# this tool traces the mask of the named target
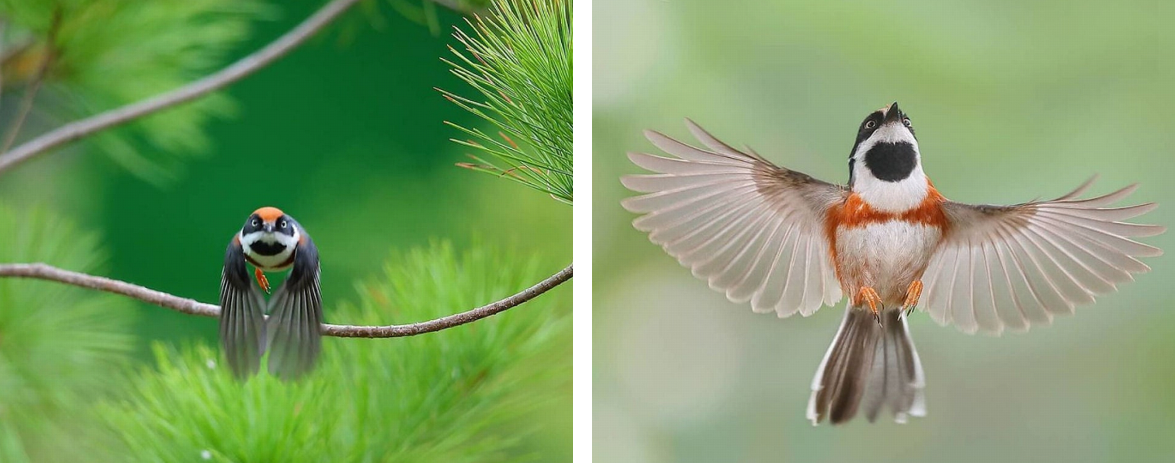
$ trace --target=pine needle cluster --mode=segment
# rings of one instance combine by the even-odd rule
[[[454,141],[489,155],[489,159],[471,154],[475,162],[460,164],[464,167],[501,176],[546,193],[561,202],[572,203],[572,25],[571,0],[533,0],[521,1],[495,0],[491,15],[467,21],[472,33],[459,29],[454,35],[464,47],[464,51],[453,49],[456,60],[448,62],[456,75],[479,93],[478,100],[462,97],[453,92],[441,90],[445,97],[462,108],[486,120],[497,133],[489,133],[479,128],[451,125],[468,135],[470,139]]]
[[[63,461],[83,455],[77,447],[60,444],[95,424],[94,416],[88,411],[93,399],[116,389],[119,384],[111,379],[129,362],[134,339],[132,335],[133,313],[131,304],[124,299],[46,282],[0,278],[0,461],[17,463],[28,461]],[[80,230],[67,220],[41,210],[17,210],[0,204],[0,235],[5,239],[0,248],[0,262],[43,262],[83,271],[101,271],[105,256],[96,237]]]

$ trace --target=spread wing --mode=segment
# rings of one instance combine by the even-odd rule
[[[219,319],[219,331],[222,347],[231,371],[238,378],[246,378],[256,373],[259,369],[260,360],[265,347],[264,298],[259,289],[253,285],[245,264],[246,260],[238,238],[234,236],[227,249],[222,275],[220,298],[221,313]]]
[[[996,333],[1004,329],[1025,330],[1032,324],[1049,324],[1055,315],[1072,313],[1075,305],[1094,302],[1094,295],[1115,291],[1117,284],[1133,280],[1132,274],[1150,270],[1138,258],[1162,255],[1160,249],[1131,240],[1163,233],[1165,227],[1122,222],[1152,210],[1156,205],[1152,203],[1122,207],[1109,207],[1137,189],[1133,185],[1103,196],[1087,199],[1076,199],[1092,183],[1091,179],[1076,190],[1055,200],[1008,206],[969,205],[947,201],[944,206],[949,224],[943,241],[930,260],[922,278],[925,289],[921,301],[934,319],[941,324],[952,322],[964,332],[982,331]]]
[[[275,292],[271,302],[271,315],[268,321],[268,330],[270,334],[268,368],[270,373],[283,379],[295,379],[312,370],[321,350],[320,326],[322,322],[322,309],[319,277],[320,273],[318,251],[304,231],[295,253],[293,268],[285,281]]]
[[[823,230],[827,208],[845,199],[845,188],[820,181],[805,174],[776,166],[752,151],[743,153],[718,140],[691,121],[686,121],[691,133],[709,149],[695,148],[656,132],[646,131],[646,138],[674,158],[629,152],[632,162],[656,174],[625,176],[621,181],[628,189],[645,194],[624,200],[621,204],[631,212],[645,214],[632,222],[636,229],[649,233],[650,240],[659,245],[700,278],[706,279],[712,288],[724,292],[732,302],[750,301],[755,312],[775,311],[782,318],[798,312],[807,317],[825,304],[834,305],[842,295],[830,256],[830,246]]]

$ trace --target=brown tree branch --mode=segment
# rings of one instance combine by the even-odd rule
[[[168,92],[67,124],[33,139],[0,156],[0,173],[51,149],[82,138],[102,130],[108,129],[173,106],[193,100],[225,87],[255,72],[283,56],[302,43],[355,4],[359,0],[333,0],[306,20],[273,42],[217,72]]]
[[[322,335],[349,338],[386,338],[412,336],[446,329],[483,319],[522,304],[572,278],[573,266],[569,265],[562,270],[530,287],[504,299],[467,311],[432,320],[404,325],[367,326],[322,324],[321,329]],[[30,278],[57,282],[126,296],[186,314],[211,317],[219,317],[220,307],[191,299],[176,296],[126,282],[66,270],[41,263],[27,264],[0,264],[0,277]]]

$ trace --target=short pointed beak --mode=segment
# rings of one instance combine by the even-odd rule
[[[270,222],[265,222],[263,226],[263,231],[267,233],[273,233],[275,229],[275,227],[274,223]]]
[[[883,123],[887,123],[893,121],[902,121],[903,115],[896,101],[889,106]]]

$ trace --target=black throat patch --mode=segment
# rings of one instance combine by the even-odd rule
[[[916,158],[913,145],[907,142],[900,142],[894,143],[882,142],[872,146],[865,156],[865,164],[874,177],[886,182],[897,182],[903,180],[909,176],[916,166]]]
[[[259,240],[249,245],[250,250],[259,255],[266,256],[273,256],[283,252],[286,248],[286,246],[280,242],[270,243]]]

